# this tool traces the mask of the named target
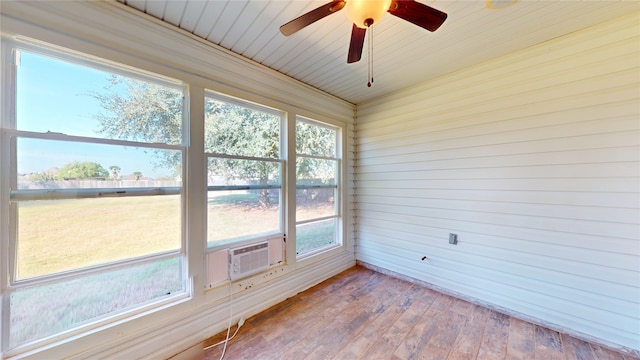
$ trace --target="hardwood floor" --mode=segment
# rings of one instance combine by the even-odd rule
[[[405,281],[400,280],[357,266],[334,277],[247,320],[236,337],[227,346],[225,359],[385,359],[573,359],[630,360],[634,358],[574,338]],[[205,360],[219,359],[222,349],[221,346],[205,351]],[[226,331],[207,340],[205,347],[224,339]]]

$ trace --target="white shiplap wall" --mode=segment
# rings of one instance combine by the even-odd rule
[[[438,286],[461,295],[587,338],[634,352],[640,349],[640,28],[638,12],[527,49],[358,106],[357,128],[357,260]],[[448,233],[458,233],[459,245],[448,245]]]

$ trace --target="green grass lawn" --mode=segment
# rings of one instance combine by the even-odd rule
[[[145,263],[102,273],[92,274],[51,284],[22,289],[12,292],[10,296],[10,333],[9,347],[12,348],[20,344],[35,340],[61,332],[119,311],[133,308],[145,302],[156,300],[186,290],[182,277],[182,266],[179,258],[175,257],[150,263]]]
[[[296,235],[296,251],[298,255],[303,255],[320,248],[334,244],[336,238],[335,234],[336,228],[334,219],[320,221],[297,226]]]
[[[270,198],[271,202],[271,206],[265,207],[260,205],[259,200],[259,195],[250,193],[242,194],[222,194],[215,192],[210,192],[208,202],[208,225],[207,240],[210,246],[231,240],[247,238],[252,235],[270,233],[278,233],[279,230],[280,218],[279,206],[277,197]]]
[[[19,215],[17,261],[18,278],[22,279],[155,253],[179,248],[181,239],[181,199],[177,196],[164,196],[21,202],[19,208]],[[264,233],[277,232],[280,220],[277,198],[272,198],[272,206],[266,208],[259,206],[257,194],[230,194],[210,198],[208,205],[208,241],[212,243]],[[326,222],[298,226],[298,254],[331,243],[334,231],[333,225]],[[312,217],[317,213],[323,214],[334,205],[328,203],[314,206],[299,207],[298,212],[304,212],[304,217]]]
[[[181,241],[181,206],[179,196],[142,197],[20,202],[18,213],[18,224],[17,272],[18,278],[22,279],[126,259],[179,248]],[[10,347],[51,335],[116,312],[184,290],[182,275],[183,269],[180,259],[177,257],[99,273],[81,276],[51,284],[20,289],[10,293]]]
[[[181,210],[180,197],[176,196],[164,196],[91,199],[55,201],[41,201],[21,202],[18,215],[19,223],[18,230],[17,269],[19,278],[25,278],[160,252],[179,248],[181,241]]]

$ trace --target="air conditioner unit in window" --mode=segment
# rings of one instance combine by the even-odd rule
[[[264,243],[253,244],[248,246],[230,249],[229,275],[231,280],[237,280],[262,271],[269,267],[269,242],[262,242]]]

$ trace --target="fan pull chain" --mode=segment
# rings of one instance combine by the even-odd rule
[[[368,53],[368,77],[370,80],[366,86],[371,87],[374,80],[373,77],[373,26],[370,26],[369,29]]]

